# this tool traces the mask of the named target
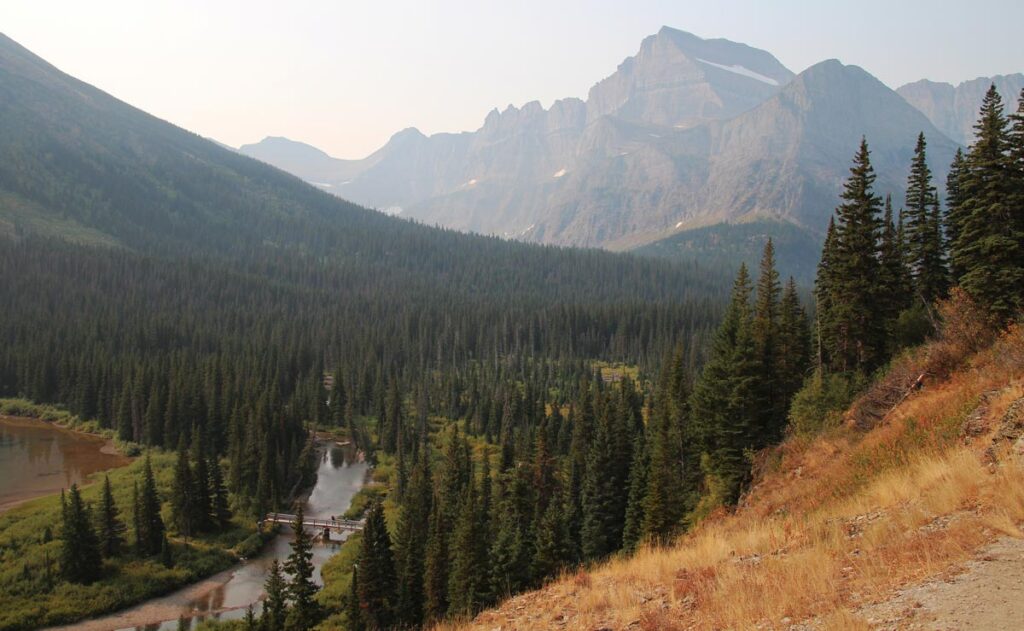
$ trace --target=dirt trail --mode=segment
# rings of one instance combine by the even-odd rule
[[[902,590],[889,600],[860,610],[857,614],[875,628],[885,630],[1007,630],[1024,628],[1024,540],[1002,537],[978,552],[972,560],[961,566],[959,574],[952,572],[945,578],[940,577]]]

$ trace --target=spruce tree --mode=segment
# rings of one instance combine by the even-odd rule
[[[396,609],[396,620],[398,624],[412,626],[420,624],[423,619],[423,590],[424,568],[429,531],[428,526],[433,506],[433,490],[429,464],[430,460],[429,446],[425,444],[419,448],[409,481],[408,490],[403,499],[396,535],[395,552],[398,586],[398,595]]]
[[[810,331],[806,312],[801,304],[794,279],[790,276],[783,291],[780,303],[779,327],[778,364],[779,385],[781,398],[785,403],[784,408],[788,417],[788,407],[796,393],[800,390],[811,365],[811,348]]]
[[[76,484],[72,484],[66,502],[62,491],[62,518],[61,538],[62,542],[60,566],[62,575],[70,582],[89,584],[100,578],[102,571],[102,561],[100,544],[93,527],[89,508],[84,503]]]
[[[318,589],[313,579],[314,567],[312,561],[312,539],[303,526],[303,508],[300,502],[292,527],[294,533],[289,556],[284,565],[284,569],[290,576],[286,592],[292,604],[287,617],[286,626],[289,630],[304,631],[316,625],[321,616],[320,606],[315,597]]]
[[[1019,211],[1015,212],[1013,206],[1013,180],[1008,156],[1009,136],[1001,98],[993,85],[984,97],[978,122],[975,126],[976,138],[967,155],[967,170],[960,182],[963,197],[963,222],[952,249],[952,256],[956,266],[964,271],[959,284],[975,301],[990,312],[997,323],[1005,322],[1020,309],[1024,294],[1024,242],[1020,228]]]
[[[563,518],[562,503],[560,498],[555,498],[547,504],[537,524],[536,531],[536,542],[530,568],[530,572],[535,583],[540,583],[547,578],[555,575],[557,571],[566,565],[570,559],[570,553],[566,545],[567,536],[565,530],[565,522]]]
[[[210,474],[207,464],[204,446],[205,441],[203,432],[197,428],[193,433],[193,442],[191,451],[192,487],[192,498],[194,514],[194,528],[196,532],[204,532],[212,530],[215,526],[213,500],[210,488]]]
[[[139,515],[137,523],[136,540],[139,551],[143,556],[155,555],[161,552],[165,538],[165,526],[160,511],[160,500],[152,470],[150,458],[147,453],[144,461],[143,470],[143,482],[137,510]]]
[[[961,182],[965,176],[967,168],[965,156],[961,148],[957,148],[955,156],[948,173],[946,183],[946,213],[944,223],[945,235],[951,251],[954,247],[963,228],[965,210],[963,189]],[[951,279],[957,284],[964,271],[959,265],[955,257],[950,256],[949,263]]]
[[[429,521],[423,579],[423,620],[427,623],[441,620],[448,611],[448,525],[445,521],[439,498],[435,498]]]
[[[823,338],[829,352],[832,369],[838,372],[857,371],[871,371],[883,361],[886,342],[884,322],[877,306],[877,284],[880,270],[879,249],[881,201],[872,188],[876,176],[870,162],[870,154],[866,140],[862,140],[841,196],[842,202],[836,209],[835,243],[830,263],[829,329]]]
[[[621,547],[625,515],[625,496],[622,492],[628,482],[616,465],[621,455],[616,440],[625,431],[614,423],[615,413],[607,405],[599,416],[587,459],[581,496],[582,518],[580,536],[584,560],[593,560],[607,556]]]
[[[246,608],[246,612],[243,619],[243,629],[246,631],[259,631],[259,626],[253,607],[251,604]]]
[[[138,482],[133,480],[132,509],[132,529],[134,536],[134,541],[135,551],[141,555],[145,554],[145,538],[144,529],[142,525],[142,510]]]
[[[362,533],[361,547],[359,557],[359,598],[365,626],[371,630],[381,630],[390,628],[394,620],[394,611],[397,583],[393,561],[391,542],[386,526],[382,504],[378,500],[370,506]]]
[[[109,476],[105,476],[102,491],[97,530],[102,554],[107,558],[111,558],[119,554],[124,542],[124,525],[119,516],[119,512],[113,497]]]
[[[521,591],[529,583],[530,561],[532,551],[525,540],[520,517],[509,492],[501,501],[498,511],[496,530],[490,552],[490,592],[496,600]]]
[[[752,324],[752,334],[759,364],[758,396],[761,413],[758,422],[758,432],[762,434],[764,444],[780,439],[785,423],[788,402],[785,398],[781,388],[780,357],[780,306],[779,301],[781,289],[778,273],[775,267],[775,250],[770,237],[764,247],[757,285]]]
[[[1010,116],[1011,127],[1009,133],[1009,145],[1008,156],[1009,160],[1010,198],[1013,231],[1018,244],[1017,251],[1024,252],[1024,89],[1022,89],[1018,102],[1017,110]],[[1017,308],[1024,308],[1024,300],[1018,292]],[[1024,262],[1018,260],[1018,266],[1024,266]],[[1010,286],[1009,291],[1015,290]],[[1024,287],[1018,286],[1023,291]]]
[[[477,567],[475,602],[485,606],[493,601],[487,569],[490,565],[489,548],[493,535],[493,525],[492,514],[494,507],[492,493],[491,457],[489,450],[486,446],[481,456],[482,460],[481,474],[479,482],[477,520],[475,531],[476,537],[473,543]]]
[[[641,540],[644,518],[644,499],[646,495],[648,482],[649,458],[645,433],[637,433],[634,444],[628,487],[627,509],[623,533],[623,549],[629,552],[635,551]]]
[[[837,334],[835,314],[833,302],[839,280],[837,270],[838,248],[834,214],[830,219],[824,240],[821,258],[818,265],[814,291],[816,304],[813,336],[815,355],[815,363],[819,371],[832,364],[830,349],[831,342]]]
[[[212,508],[212,523],[218,530],[223,531],[230,527],[232,515],[229,505],[228,494],[224,481],[220,464],[216,457],[211,457],[208,464],[209,478],[208,485]]]
[[[918,137],[907,183],[905,217],[905,231],[907,258],[913,277],[916,294],[928,309],[934,301],[944,296],[947,288],[947,272],[945,268],[940,220],[935,215],[938,199],[926,155],[926,142],[923,132]]]
[[[279,561],[274,559],[264,585],[266,597],[263,603],[263,610],[260,621],[262,628],[266,631],[284,631],[287,612],[287,586]]]
[[[761,368],[752,334],[750,299],[751,287],[746,267],[741,265],[726,314],[714,338],[709,359],[693,390],[692,415],[702,429],[705,467],[716,496],[708,499],[715,503],[734,503],[749,475],[749,465],[744,452],[764,443],[763,429],[757,423],[761,411],[757,389]],[[655,463],[652,453],[652,477]]]
[[[174,556],[173,549],[169,540],[164,533],[160,543],[160,551],[161,561],[164,566],[169,569],[174,567]]]
[[[187,539],[196,531],[197,517],[197,507],[195,501],[193,475],[185,447],[184,438],[182,438],[179,443],[171,495],[172,520],[178,533]]]
[[[906,266],[899,228],[894,223],[891,196],[886,195],[880,246],[880,266],[878,284],[878,300],[877,305],[887,331],[892,332],[900,313],[911,306],[912,283]],[[887,337],[892,338],[891,332]]]
[[[454,525],[450,553],[450,570],[448,578],[448,615],[455,617],[471,615],[480,604],[477,599],[481,591],[481,584],[485,579],[486,559],[481,558],[480,551],[481,533],[479,532],[480,520],[478,512],[476,489],[471,485],[465,489],[458,517]]]
[[[680,474],[683,455],[678,428],[672,421],[670,374],[665,370],[655,394],[654,408],[651,413],[647,437],[649,456],[646,491],[644,495],[642,508],[643,518],[638,540],[647,540],[660,544],[669,542],[679,530],[684,513],[684,489],[680,481]]]
[[[359,591],[358,565],[353,566],[349,592],[346,601],[346,622],[345,629],[348,631],[364,631],[366,627],[364,621],[360,604]]]

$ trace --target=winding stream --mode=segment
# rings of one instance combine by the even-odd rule
[[[190,627],[208,618],[238,619],[243,617],[248,606],[253,604],[258,612],[263,593],[263,585],[272,562],[276,559],[283,563],[290,553],[291,529],[285,526],[282,533],[269,543],[259,556],[245,561],[234,568],[162,597],[156,598],[118,613],[80,623],[73,628],[88,631],[106,631],[118,629],[133,629],[139,631],[171,631],[178,629],[179,617],[186,617]],[[369,466],[352,447],[329,446],[321,455],[316,482],[304,506],[306,516],[324,518],[341,515],[346,511],[353,497],[363,485]],[[331,542],[318,541],[313,548],[314,580],[322,585],[321,567],[339,548],[344,536],[335,535]]]
[[[73,483],[87,482],[89,474],[125,465],[130,460],[112,452],[108,441],[31,419],[0,417],[0,510],[34,497],[55,493]],[[77,623],[63,628],[90,631],[178,629],[179,617],[187,618],[191,625],[210,617],[227,619],[242,618],[249,604],[259,607],[268,570],[275,559],[283,562],[290,552],[291,528],[284,527],[281,534],[268,543],[259,556],[245,561],[228,570],[168,594],[115,613]],[[327,518],[344,514],[366,477],[368,465],[353,447],[338,447],[325,441],[317,472],[317,480],[304,505],[305,514],[310,517]],[[317,541],[314,548],[315,581],[322,583],[320,568],[337,551],[344,536],[330,542]]]

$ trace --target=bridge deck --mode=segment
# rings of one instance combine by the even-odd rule
[[[327,529],[339,531],[347,531],[352,532],[361,531],[363,527],[363,521],[347,520],[336,520],[304,517],[302,524],[309,528]],[[270,513],[261,522],[266,523],[291,524],[295,522],[296,516],[292,514],[274,513]]]

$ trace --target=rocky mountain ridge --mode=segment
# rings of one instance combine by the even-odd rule
[[[362,160],[336,160],[307,151],[309,166],[298,167],[290,153],[272,151],[276,138],[242,148],[242,152],[288,170],[333,193],[359,203],[452,228],[545,243],[630,249],[692,228],[757,220],[783,221],[798,226],[815,242],[822,234],[854,150],[862,135],[868,138],[879,175],[878,190],[901,200],[909,161],[919,131],[929,138],[931,167],[942,178],[957,145],[920,111],[863,69],[828,59],[795,76],[768,52],[725,40],[708,40],[667,27],[642,41],[639,51],[591,89],[586,100],[567,98],[545,109],[537,102],[490,111],[478,131],[425,136],[413,128],[397,133],[384,147]]]

